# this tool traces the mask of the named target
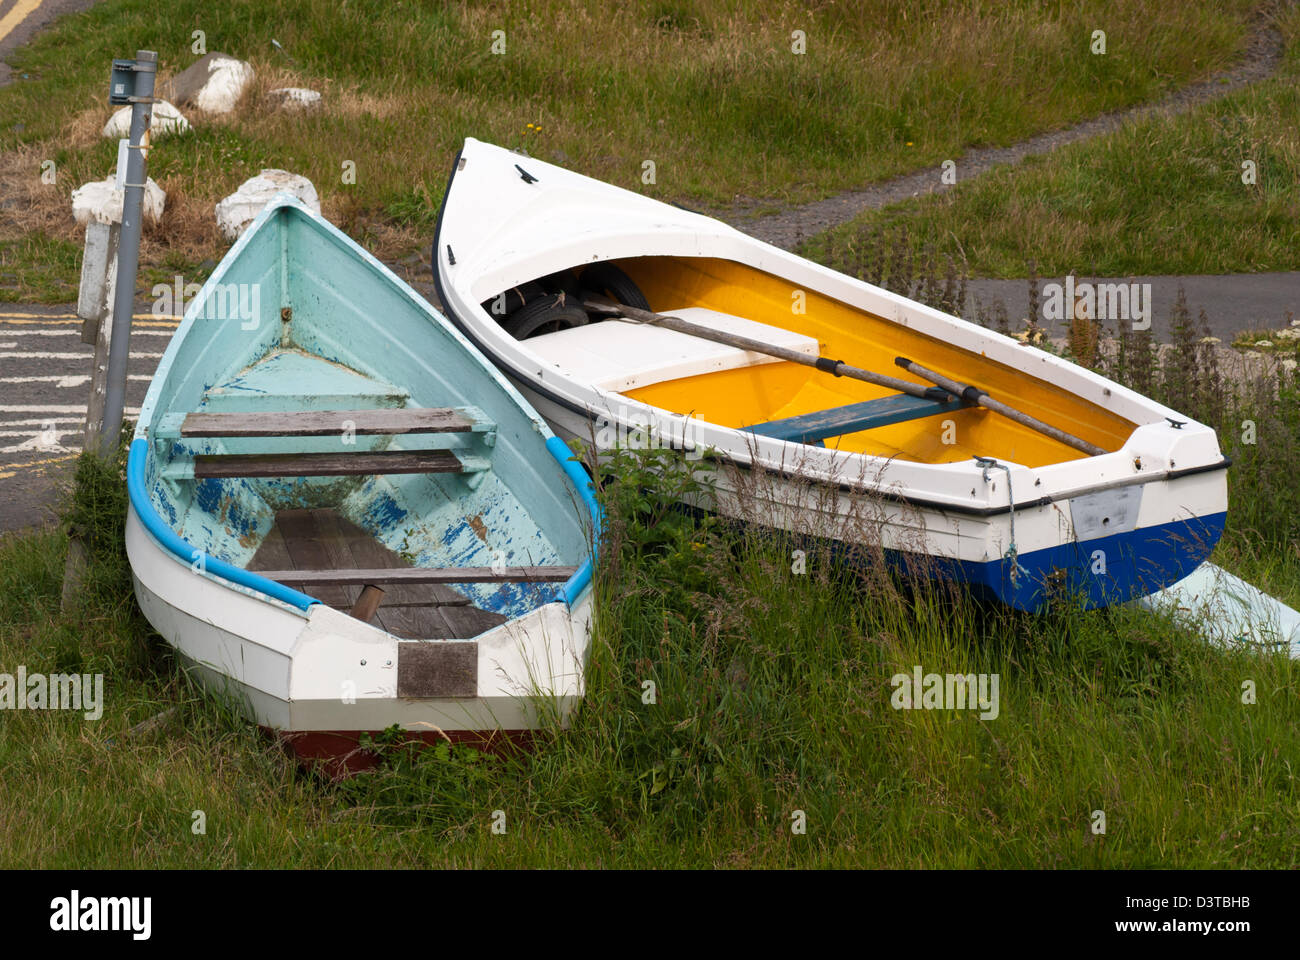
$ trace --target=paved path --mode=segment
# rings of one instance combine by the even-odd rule
[[[48,522],[57,499],[59,480],[65,478],[81,446],[93,348],[80,342],[80,325],[71,308],[0,304],[0,532]],[[1193,313],[1204,306],[1216,334],[1226,341],[1238,330],[1256,326],[1282,326],[1288,311],[1300,317],[1300,273],[1252,276],[1133,279],[1152,283],[1154,328],[1158,336],[1168,336],[1167,316],[1179,283],[1185,286]],[[1108,115],[1010,147],[969,151],[958,163],[963,177],[1111,130],[1128,118],[1160,110],[1179,111],[1267,76],[1275,69],[1281,47],[1277,33],[1264,24],[1253,34],[1245,63],[1231,72],[1178,91],[1158,104]],[[861,211],[941,187],[936,172],[927,170],[771,217],[741,223],[742,229],[783,246],[794,246],[800,238],[851,218]],[[135,415],[176,320],[153,317],[147,304],[139,304],[133,330],[127,401],[127,417]],[[58,14],[88,8],[95,0],[0,0],[0,60]],[[988,302],[1000,297],[1014,321],[1027,314],[1027,283],[1022,280],[974,280],[969,291]],[[430,286],[408,272],[407,278],[430,296]],[[0,62],[0,86],[10,79],[10,69]]]
[[[1266,13],[1255,22],[1242,64],[1204,80],[1175,90],[1160,101],[1103,114],[1063,130],[1049,132],[1009,146],[971,149],[955,159],[958,176],[957,184],[942,184],[938,165],[775,214],[754,218],[747,213],[759,202],[725,212],[719,216],[752,236],[786,249],[794,249],[802,240],[849,221],[867,210],[877,209],[915,197],[950,189],[998,167],[1019,163],[1029,156],[1048,153],[1063,146],[1113,132],[1127,122],[1155,115],[1173,116],[1219,98],[1272,75],[1280,62],[1286,44]],[[1296,0],[1281,0],[1294,5]]]

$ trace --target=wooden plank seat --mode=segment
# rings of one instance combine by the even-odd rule
[[[316,586],[329,585],[432,584],[530,582],[565,582],[578,570],[576,566],[548,565],[536,566],[420,568],[414,567],[367,569],[283,570],[258,570],[259,575],[290,585]]]
[[[876,399],[753,425],[743,428],[756,434],[792,442],[819,444],[825,439],[897,423],[960,410],[969,405],[939,388],[932,388],[924,398],[901,393]]]
[[[483,467],[473,458],[463,459],[449,450],[412,451],[398,450],[284,454],[211,454],[194,456],[193,475],[196,479],[211,478],[256,478],[434,473],[467,473]]]
[[[287,436],[340,436],[347,432],[357,435],[392,435],[472,432],[484,422],[467,409],[447,408],[379,408],[381,409],[244,412],[193,412],[186,414],[179,429],[179,436],[187,438],[241,438]]]
[[[154,436],[163,439],[202,439],[221,438],[239,440],[262,438],[426,435],[452,433],[479,434],[485,446],[493,446],[495,426],[478,408],[416,408],[412,407],[345,410],[297,410],[233,412],[197,412],[169,415]],[[349,444],[340,444],[330,451],[287,453],[205,453],[169,464],[163,474],[172,479],[207,479],[356,476],[437,473],[478,474],[490,467],[485,458],[447,449],[418,450],[354,448]]]

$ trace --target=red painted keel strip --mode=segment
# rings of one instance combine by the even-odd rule
[[[378,754],[360,746],[360,735],[365,732],[377,737],[380,731],[278,731],[261,726],[263,732],[279,741],[297,760],[302,768],[319,770],[333,780],[345,779],[357,773],[374,768],[379,762]],[[538,731],[528,729],[483,731],[403,731],[405,741],[434,745],[443,742],[472,747],[483,752],[498,754],[533,749]]]

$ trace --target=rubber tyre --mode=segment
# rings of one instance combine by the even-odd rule
[[[563,270],[542,278],[538,282],[547,292],[553,294],[564,293],[576,299],[580,296],[581,286],[575,273],[571,270]]]
[[[482,307],[499,322],[503,322],[511,315],[529,303],[546,296],[546,292],[540,284],[534,281],[529,281],[514,287],[510,288],[502,292],[504,296],[504,310],[501,314],[494,311],[494,307],[500,295],[483,302]]]
[[[502,323],[503,329],[517,339],[522,340],[532,336],[586,325],[589,321],[587,313],[568,297],[546,296],[523,306]]]
[[[611,297],[620,303],[646,311],[651,310],[648,301],[639,288],[624,271],[611,263],[603,262],[594,264],[586,268],[580,278],[583,287],[588,290]]]

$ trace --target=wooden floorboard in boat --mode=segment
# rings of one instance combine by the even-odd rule
[[[331,509],[296,509],[278,511],[272,529],[249,563],[249,570],[330,570],[402,568],[412,566],[365,531]],[[392,634],[407,639],[468,639],[505,621],[506,617],[472,606],[465,596],[449,586],[438,584],[390,584],[373,622]],[[362,590],[360,586],[326,585],[311,588],[311,594],[335,609],[350,610]]]

